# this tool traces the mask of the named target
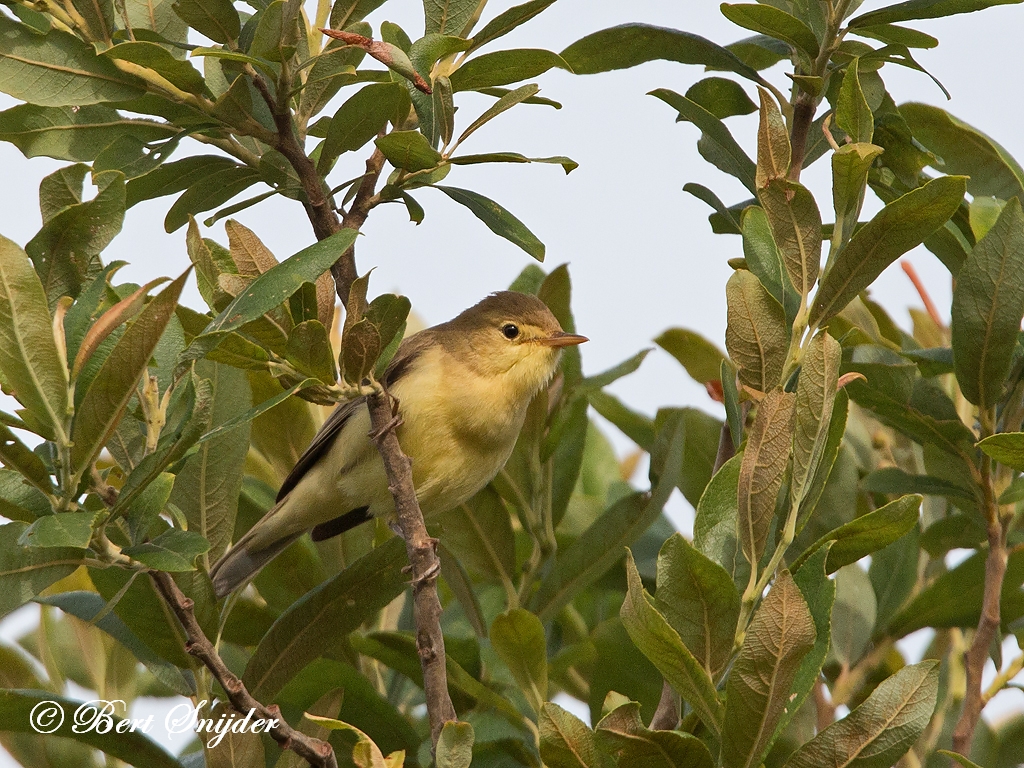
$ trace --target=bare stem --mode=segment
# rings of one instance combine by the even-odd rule
[[[992,461],[987,455],[983,455],[981,471],[989,549],[985,569],[985,583],[981,616],[970,646],[965,654],[966,682],[965,698],[961,715],[953,734],[953,750],[961,754],[969,752],[975,729],[985,702],[982,690],[982,674],[991,646],[997,635],[1001,621],[1000,599],[1007,566],[1008,554],[1005,541],[1006,529],[1000,517],[993,484]],[[988,426],[995,420],[990,413],[988,418],[982,418],[982,432],[989,432]]]
[[[168,573],[153,571],[150,575],[155,587],[174,612],[185,631],[187,639],[185,650],[200,660],[211,672],[224,689],[233,707],[240,712],[252,712],[261,719],[275,721],[280,724],[271,729],[270,734],[284,749],[289,749],[317,768],[337,768],[337,761],[330,745],[293,729],[285,721],[276,705],[266,706],[259,702],[249,693],[240,679],[228,669],[196,620],[193,609],[193,601],[184,595]]]
[[[400,422],[397,403],[384,389],[368,396],[367,402],[374,431],[372,437],[381,455],[395,505],[398,522],[405,540],[412,578],[418,650],[422,665],[432,743],[436,745],[445,722],[457,720],[447,686],[445,650],[440,623],[442,609],[435,585],[440,569],[435,540],[428,535],[413,485],[411,461],[402,451],[395,429]],[[280,94],[275,98],[268,83],[254,70],[250,75],[273,113],[277,130],[276,148],[287,158],[299,177],[307,199],[305,208],[318,240],[323,240],[343,228],[359,229],[365,221],[369,212],[380,200],[374,191],[386,158],[376,148],[366,163],[366,173],[360,182],[351,206],[340,222],[321,178],[295,133],[288,100]],[[351,285],[357,275],[353,247],[349,247],[332,267],[338,295],[347,304]]]
[[[658,706],[649,726],[650,730],[673,730],[677,728],[681,716],[680,707],[680,697],[667,681],[663,681],[663,687]]]
[[[395,430],[400,423],[398,404],[385,390],[368,396],[367,402],[374,431],[371,436],[381,455],[389,482],[389,489],[394,499],[397,519],[405,541],[412,577],[417,648],[421,663],[432,742],[436,746],[444,723],[458,719],[447,686],[445,647],[440,625],[442,608],[438,597],[436,581],[441,569],[436,550],[437,540],[429,537],[413,486],[411,460],[403,453]]]

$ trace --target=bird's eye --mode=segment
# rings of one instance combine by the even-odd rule
[[[501,331],[506,338],[510,340],[517,338],[520,332],[518,327],[511,323],[507,323],[501,329]]]

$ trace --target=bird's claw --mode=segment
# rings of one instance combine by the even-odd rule
[[[388,432],[398,428],[403,422],[402,418],[400,413],[395,413],[389,420],[378,429],[371,431],[368,436],[371,441],[377,442]]]

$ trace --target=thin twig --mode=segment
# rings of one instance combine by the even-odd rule
[[[341,228],[358,229],[362,227],[370,211],[379,200],[375,193],[376,185],[383,168],[385,157],[377,147],[366,161],[365,173],[362,177],[351,205],[342,218]],[[332,274],[335,280],[337,292],[343,304],[347,302],[351,285],[357,276],[353,246],[349,247],[332,267]]]
[[[405,540],[412,578],[418,649],[422,665],[432,743],[436,745],[445,722],[457,720],[447,686],[444,641],[440,624],[442,610],[435,585],[440,568],[435,548],[437,542],[428,535],[415,493],[410,460],[402,451],[395,430],[400,421],[396,402],[384,390],[367,398],[374,433],[372,437],[381,455],[395,505],[399,525]],[[380,200],[374,191],[386,158],[376,148],[366,163],[366,172],[359,185],[351,206],[340,222],[313,163],[306,155],[294,131],[291,112],[288,103],[274,97],[267,82],[254,70],[250,75],[273,113],[278,131],[277,149],[287,158],[299,177],[307,197],[306,211],[319,241],[344,228],[359,229],[365,221],[369,212]],[[332,267],[338,295],[346,305],[351,285],[357,275],[353,247],[349,247]]]
[[[222,686],[235,710],[247,713],[251,711],[258,717],[265,720],[273,720],[280,724],[270,730],[271,736],[285,749],[289,749],[317,768],[337,768],[337,762],[330,744],[292,729],[283,718],[277,705],[266,706],[258,701],[249,693],[240,679],[228,669],[195,618],[192,600],[184,595],[168,573],[151,571],[150,576],[157,590],[172,609],[185,630],[187,639],[185,650],[191,655],[203,662]]]
[[[929,316],[939,329],[944,329],[945,325],[940,315],[936,306],[932,300],[917,272],[913,265],[909,262],[901,259],[900,266],[911,281],[918,293],[922,301]]]
[[[436,581],[441,568],[436,551],[437,540],[430,537],[425,526],[413,484],[411,460],[403,453],[395,430],[400,423],[398,404],[385,390],[367,398],[373,430],[371,437],[378,447],[389,481],[389,489],[394,499],[397,519],[405,541],[412,578],[417,649],[420,656],[432,742],[436,746],[444,723],[458,719],[447,688],[445,647],[440,622],[442,608],[438,597]]]

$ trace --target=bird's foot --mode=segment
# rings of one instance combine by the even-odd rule
[[[377,442],[388,432],[398,428],[403,422],[401,414],[396,412],[389,421],[384,424],[378,429],[370,432],[368,436],[371,441]]]

